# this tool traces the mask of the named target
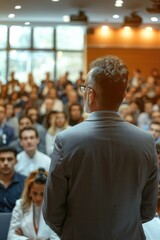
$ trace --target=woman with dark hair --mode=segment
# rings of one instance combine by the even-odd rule
[[[48,174],[43,168],[39,168],[41,169],[31,172],[31,173],[26,180],[24,188],[21,199],[17,200],[15,208],[13,210],[10,226],[8,234],[8,240],[19,240],[24,239],[29,240],[27,239],[33,240],[37,239],[38,240],[47,240],[52,239],[57,240],[59,239],[57,235],[48,227],[44,221],[42,214],[41,208],[43,199],[43,194]]]

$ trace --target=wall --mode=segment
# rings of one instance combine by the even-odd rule
[[[146,77],[146,76],[150,75],[151,68],[158,68],[160,71],[160,31],[156,30],[146,29],[134,29],[129,30],[119,29],[110,29],[103,32],[100,28],[94,29],[94,33],[87,35],[87,68],[89,68],[90,62],[96,58],[106,55],[116,55],[123,59],[123,60],[127,65],[129,69],[130,75],[131,76],[134,69],[139,67],[142,71],[142,75]]]

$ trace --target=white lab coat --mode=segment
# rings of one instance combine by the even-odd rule
[[[8,236],[7,240],[27,240],[32,239],[37,240],[35,239],[45,240],[49,240],[47,239],[54,240],[59,240],[59,237],[48,227],[44,221],[42,213],[42,211],[40,217],[39,226],[37,234],[36,234],[33,223],[33,205],[32,203],[28,211],[24,213],[22,210],[21,203],[22,205],[22,201],[21,199],[16,201],[16,205],[14,209],[13,209],[11,221],[9,229]],[[15,233],[15,230],[20,227],[22,229],[23,233],[24,236],[20,236]]]

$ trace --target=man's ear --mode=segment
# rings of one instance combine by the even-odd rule
[[[89,100],[89,104],[93,104],[95,100],[95,91],[94,93],[93,89],[89,89],[89,93],[87,94],[89,94],[88,98]]]

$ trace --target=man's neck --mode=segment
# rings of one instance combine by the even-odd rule
[[[4,175],[6,174],[0,174],[0,183],[6,188],[9,186],[12,181],[12,180],[14,173],[15,172],[12,172],[9,174]]]
[[[37,150],[36,148],[35,150],[31,151],[25,151],[27,155],[31,158],[33,158],[33,157],[35,154]]]

